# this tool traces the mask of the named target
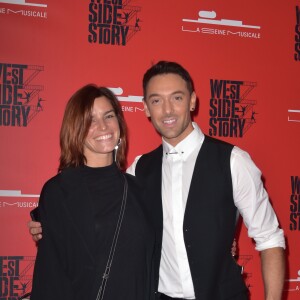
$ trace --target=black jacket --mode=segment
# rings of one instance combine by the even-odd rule
[[[100,283],[102,273],[96,272],[95,249],[95,226],[93,210],[86,186],[84,182],[80,168],[69,168],[51,179],[44,185],[39,203],[39,207],[43,229],[43,237],[39,244],[33,279],[32,300],[70,300],[95,299]],[[154,233],[147,220],[147,216],[140,200],[140,190],[132,176],[126,175],[128,183],[128,192],[127,205],[110,276],[107,286],[104,299],[112,300],[139,300],[149,300],[151,279],[151,264],[154,240]]]

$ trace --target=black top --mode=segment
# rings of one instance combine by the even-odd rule
[[[103,168],[95,168],[83,167],[66,169],[45,184],[42,191],[39,206],[43,231],[43,237],[39,244],[34,273],[32,296],[32,300],[83,300],[95,300],[102,279],[120,209],[123,192],[123,176],[114,164]],[[152,260],[154,244],[154,232],[145,209],[141,200],[141,191],[133,176],[126,174],[128,185],[128,194],[126,207],[112,266],[105,292],[104,300],[149,300],[151,296]]]
[[[96,260],[99,267],[104,270],[115,231],[123,196],[123,186],[124,184],[120,172],[115,164],[105,167],[95,168],[84,166],[82,170],[85,182],[87,184],[89,195],[92,201],[95,225],[95,239],[96,243],[95,254]]]

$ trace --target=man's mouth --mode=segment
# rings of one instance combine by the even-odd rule
[[[171,125],[175,123],[176,121],[176,119],[174,118],[170,119],[163,120],[163,123],[167,125]]]

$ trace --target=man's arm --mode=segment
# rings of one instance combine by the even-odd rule
[[[262,274],[264,282],[265,294],[265,300],[281,300],[284,282],[285,272],[285,262],[284,249],[280,247],[275,247],[277,248],[272,248],[261,251],[261,260]]]
[[[256,246],[256,250],[260,251],[261,255],[261,265],[263,281],[264,281],[265,295],[265,300],[280,300],[283,288],[285,269],[285,261],[284,256],[285,242],[283,230],[279,228],[279,224],[275,213],[270,203],[268,195],[263,185],[261,178],[261,172],[256,166],[248,154],[239,148],[235,147],[232,152],[231,161],[232,180],[233,184],[234,201],[239,211],[243,218],[245,224],[248,229],[248,236],[255,239]]]

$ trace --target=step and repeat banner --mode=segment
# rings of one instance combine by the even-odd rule
[[[129,129],[129,141],[128,164],[132,162],[135,156],[149,151],[160,143],[160,138],[144,114],[142,100],[142,78],[144,73],[152,64],[162,60],[176,61],[184,66],[193,76],[199,104],[193,118],[206,134],[235,144],[248,151],[262,172],[265,185],[286,237],[287,245],[286,253],[287,264],[284,299],[300,299],[300,262],[299,258],[300,240],[300,134],[300,1],[294,0],[284,1],[276,0],[269,3],[265,1],[177,0],[83,0],[79,1],[63,0],[0,0],[0,141],[0,299],[12,300],[31,290],[32,278],[36,249],[26,226],[30,210],[38,205],[39,193],[45,181],[57,173],[59,153],[59,131],[66,102],[77,89],[90,82],[111,88],[119,98]],[[263,287],[260,269],[260,257],[242,224],[237,230],[238,246],[238,262],[244,266],[244,278],[254,300],[263,299]]]

